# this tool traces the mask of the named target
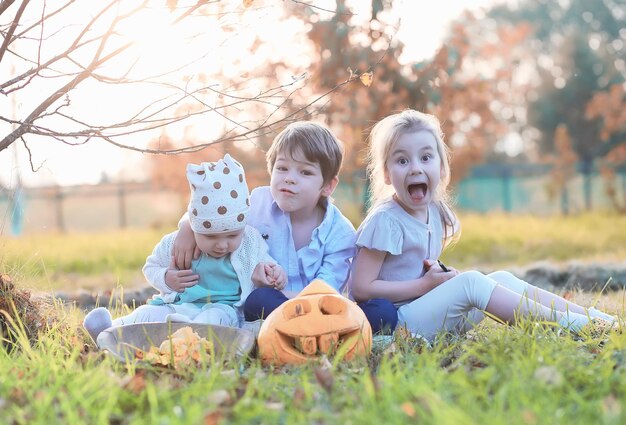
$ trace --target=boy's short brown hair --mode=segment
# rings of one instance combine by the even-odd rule
[[[276,136],[270,148],[266,154],[266,160],[270,175],[279,153],[287,153],[292,156],[299,152],[303,154],[308,161],[318,163],[320,167],[325,185],[338,175],[342,163],[343,155],[343,148],[342,144],[329,129],[322,125],[317,123],[305,121],[299,121],[289,125]]]

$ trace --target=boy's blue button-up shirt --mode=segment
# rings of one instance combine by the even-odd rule
[[[322,223],[313,231],[309,245],[303,247],[296,251],[292,235],[290,215],[282,211],[274,200],[268,186],[253,189],[250,196],[250,207],[247,223],[259,231],[269,246],[269,253],[286,271],[289,280],[284,290],[299,292],[314,279],[318,278],[323,280],[340,292],[343,290],[349,273],[350,262],[355,253],[355,229],[351,222],[332,203],[328,202]]]

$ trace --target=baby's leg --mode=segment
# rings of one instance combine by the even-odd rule
[[[113,326],[117,326],[136,323],[165,322],[167,316],[175,312],[173,308],[167,304],[162,305],[143,305],[134,310],[133,312],[128,315],[117,318],[112,322]]]
[[[480,311],[486,308],[492,293],[497,285],[495,281],[476,271],[469,271],[458,275],[435,288],[424,295],[408,304],[401,306],[398,310],[399,325],[406,325],[409,330],[417,333],[430,341],[441,331],[452,331],[461,333],[470,329],[482,320],[484,316]]]
[[[231,327],[238,327],[239,323],[237,314],[234,308],[223,304],[214,303],[205,305],[201,312],[194,317],[193,322],[205,324],[226,326]]]
[[[101,332],[109,327],[135,323],[160,322],[164,322],[166,316],[172,312],[171,308],[166,305],[155,306],[151,305],[143,305],[138,308],[128,315],[112,320],[111,314],[106,308],[102,307],[97,308],[88,313],[83,321],[83,325],[95,342]]]
[[[92,338],[93,340],[97,342],[97,338],[100,333],[106,329],[112,326],[112,318],[110,312],[104,307],[98,307],[88,313],[85,317],[83,321],[83,325]]]
[[[547,307],[563,312],[568,311],[593,317],[600,317],[614,322],[615,318],[592,307],[588,309],[567,300],[551,292],[530,284],[518,278],[510,272],[502,271],[498,271],[487,275],[500,285],[517,293],[526,296],[532,300],[542,304]]]

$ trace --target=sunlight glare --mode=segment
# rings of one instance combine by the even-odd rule
[[[135,15],[120,23],[118,33],[122,39],[133,42],[132,49],[139,58],[142,66],[149,68],[168,66],[182,59],[185,53],[185,49],[181,49],[180,45],[185,45],[186,34],[184,30],[173,23],[174,17],[165,7],[143,8]]]

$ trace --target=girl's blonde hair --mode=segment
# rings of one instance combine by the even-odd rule
[[[400,137],[404,134],[422,131],[430,132],[436,140],[438,154],[441,159],[441,179],[433,198],[444,224],[444,244],[454,236],[459,234],[459,221],[450,206],[448,187],[450,180],[450,152],[444,141],[444,137],[439,120],[435,116],[410,109],[388,116],[377,123],[373,128],[370,134],[370,147],[367,157],[367,171],[370,182],[370,209],[394,194],[393,186],[385,184],[384,178],[386,167],[390,154]]]

